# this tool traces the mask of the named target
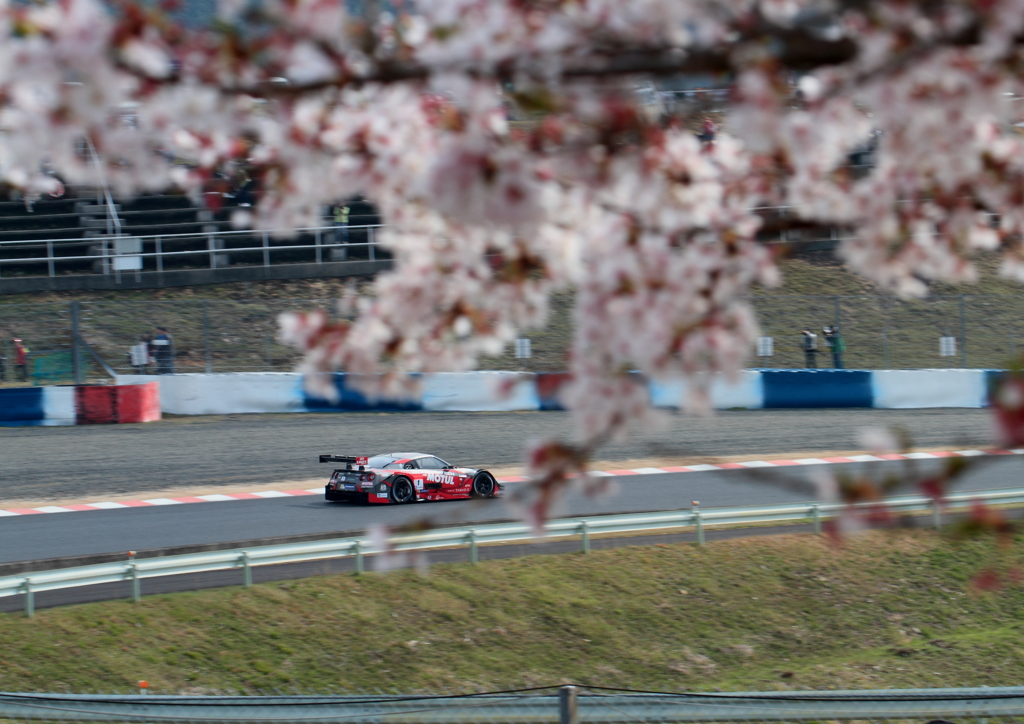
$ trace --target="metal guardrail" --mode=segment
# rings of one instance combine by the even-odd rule
[[[0,258],[0,277],[4,267],[25,264],[48,264],[48,276],[56,276],[58,264],[101,261],[105,275],[113,270],[113,261],[119,258],[155,259],[157,272],[163,271],[164,260],[192,256],[209,256],[209,268],[218,268],[218,259],[226,255],[248,252],[262,252],[264,266],[271,266],[271,253],[305,250],[315,250],[315,263],[323,263],[323,250],[337,248],[350,249],[367,248],[370,261],[375,259],[378,243],[375,237],[383,225],[351,225],[346,228],[350,236],[365,236],[366,242],[347,242],[327,241],[341,232],[340,227],[306,227],[294,229],[296,236],[313,234],[315,243],[300,243],[278,240],[272,246],[269,232],[244,230],[138,236],[78,238],[48,240],[0,241],[0,251],[17,248],[38,250],[37,254],[30,257]],[[154,251],[141,251],[124,254],[115,253],[113,243],[118,240],[140,239],[143,250],[149,245]],[[100,247],[100,254],[59,255],[60,247],[92,245]],[[163,248],[166,243],[204,242],[207,248],[170,251]],[[258,239],[260,244],[241,247],[225,247],[218,244],[227,240],[246,238]]]
[[[149,578],[236,569],[241,569],[244,586],[252,586],[252,567],[347,557],[355,557],[357,572],[364,573],[364,556],[385,552],[377,549],[368,537],[297,543],[124,561],[0,577],[0,597],[25,594],[25,615],[34,615],[34,593],[131,580],[134,601],[141,599],[141,580]],[[695,527],[699,545],[704,543],[704,529],[710,526],[777,523],[811,520],[820,534],[822,520],[847,509],[844,504],[811,502],[750,507],[700,509],[696,506],[687,510],[560,519],[549,522],[544,533],[549,538],[580,537],[583,552],[589,553],[591,537],[595,535],[644,532]],[[402,552],[467,547],[471,562],[478,562],[478,546],[529,541],[537,538],[531,527],[519,522],[439,529],[422,533],[394,536],[387,542],[391,551]],[[992,505],[1024,504],[1024,489],[1000,489],[996,490],[957,492],[949,495],[940,503],[930,497],[915,495],[892,497],[878,503],[858,504],[858,508],[869,509],[882,505],[891,513],[932,513],[936,527],[940,526],[943,509],[961,508],[979,501]]]
[[[640,722],[795,722],[900,720],[922,722],[932,719],[957,720],[1024,716],[1024,687],[839,691],[807,691],[676,694],[612,692],[565,687],[552,693],[502,693],[453,696],[207,696],[28,694],[0,693],[0,719],[25,720],[120,722],[313,722],[347,724],[451,724],[569,722],[621,724]]]

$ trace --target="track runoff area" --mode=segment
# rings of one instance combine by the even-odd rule
[[[0,509],[0,564],[56,558],[203,545],[219,546],[238,541],[270,540],[297,536],[340,537],[377,525],[399,525],[426,517],[438,525],[461,525],[513,519],[517,516],[501,501],[450,501],[397,506],[372,506],[325,502],[322,485],[315,488],[204,495],[119,502],[101,501],[74,505]],[[595,473],[612,479],[611,493],[593,498],[572,492],[555,513],[558,517],[682,509],[698,500],[702,508],[810,501],[814,498],[810,469],[854,470],[875,477],[913,465],[924,475],[942,465],[945,457],[976,458],[979,464],[960,481],[959,490],[1020,487],[1023,450],[967,450],[780,460],[761,460],[667,467],[626,469]],[[500,478],[509,494],[523,482],[521,478]]]

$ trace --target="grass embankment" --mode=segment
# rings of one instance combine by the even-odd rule
[[[980,595],[968,583],[997,553],[991,539],[954,544],[926,532],[873,533],[851,540],[839,551],[808,535],[716,542],[705,547],[668,545],[432,567],[426,576],[411,572],[311,578],[297,582],[149,597],[137,605],[121,601],[40,611],[33,620],[9,613],[0,616],[0,690],[125,690],[145,678],[154,692],[229,692],[279,689],[441,691],[488,690],[569,682],[665,690],[1017,685],[1024,676],[1024,591],[1018,586]]]
[[[752,300],[765,334],[775,338],[775,357],[756,360],[752,364],[784,368],[804,366],[799,333],[804,326],[819,330],[825,325],[840,322],[847,346],[846,367],[859,369],[941,367],[962,367],[962,356],[939,357],[939,336],[959,337],[964,326],[968,367],[1002,367],[1024,347],[1024,286],[998,277],[998,258],[984,254],[976,260],[981,275],[978,285],[933,285],[931,299],[907,301],[881,296],[872,284],[848,271],[830,254],[817,254],[782,260],[783,284],[775,290],[756,289]],[[70,346],[68,300],[83,301],[82,329],[85,337],[109,363],[130,373],[125,358],[128,348],[158,324],[167,327],[175,338],[178,371],[205,372],[208,343],[213,371],[283,371],[292,369],[298,358],[294,351],[276,344],[276,314],[294,308],[328,307],[343,293],[345,279],[254,282],[122,292],[59,292],[0,296],[0,340],[23,336],[32,350],[62,349]],[[533,341],[530,360],[516,360],[511,349],[504,355],[480,359],[482,369],[564,370],[573,331],[573,293],[567,291],[554,296],[546,328],[523,332]],[[823,349],[818,365],[825,367],[832,365]],[[971,295],[961,309],[957,294]],[[26,302],[51,304],[25,306]]]

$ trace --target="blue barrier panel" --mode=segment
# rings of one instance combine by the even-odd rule
[[[822,408],[873,407],[871,372],[860,370],[763,370],[764,408]]]
[[[310,411],[335,411],[339,412],[360,411],[389,411],[394,412],[417,411],[422,409],[422,402],[415,400],[370,399],[361,392],[347,387],[345,373],[336,373],[332,376],[337,395],[337,399],[333,401],[312,396],[303,390],[303,400],[305,408]]]
[[[0,389],[0,424],[7,425],[11,424],[24,425],[38,424],[45,419],[43,389],[39,387]]]

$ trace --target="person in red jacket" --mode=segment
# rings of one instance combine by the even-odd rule
[[[27,367],[27,363],[29,350],[22,343],[22,339],[14,338],[15,352],[15,368],[19,379],[24,382],[28,380]]]

